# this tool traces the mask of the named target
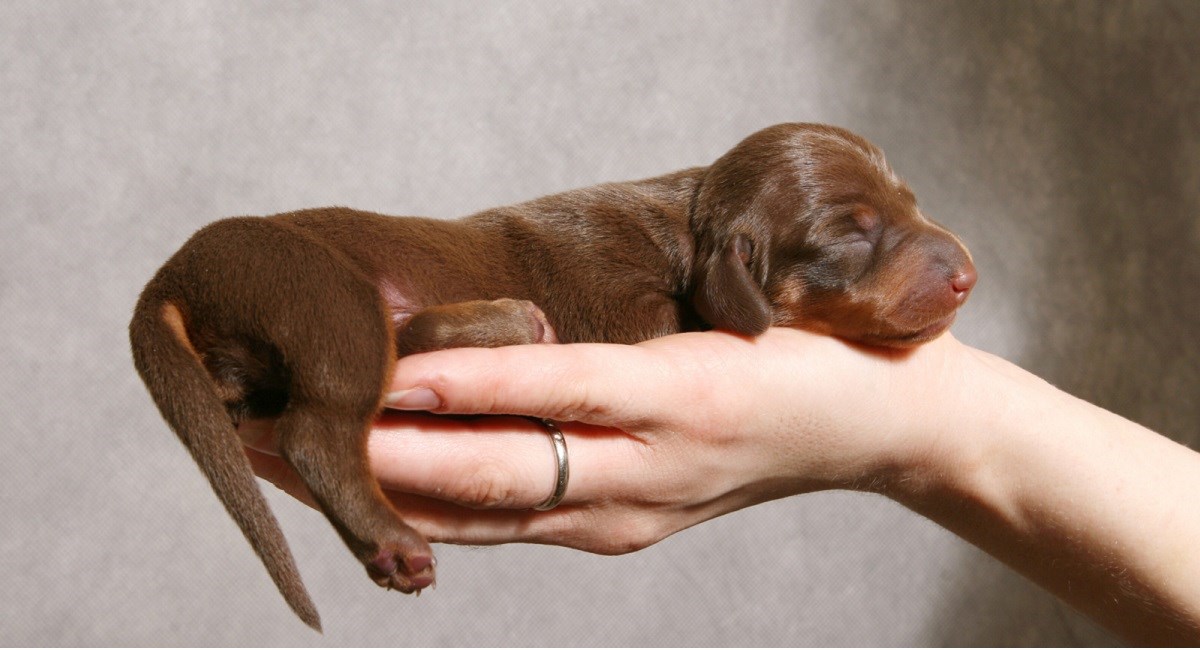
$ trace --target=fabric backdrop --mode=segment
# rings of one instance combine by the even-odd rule
[[[440,587],[418,600],[375,588],[321,517],[265,484],[326,624],[321,638],[295,619],[177,441],[161,421],[132,369],[125,330],[134,299],[149,276],[195,229],[220,217],[336,204],[389,213],[450,217],[597,182],[638,178],[709,162],[747,134],[780,121],[824,121],[851,128],[882,146],[930,215],[963,236],[976,256],[981,281],[953,332],[964,341],[1016,362],[1063,388],[1190,445],[1200,444],[1200,49],[1200,3],[746,2],[403,3],[381,2],[83,2],[11,0],[0,4],[0,354],[6,372],[0,380],[0,640],[6,644],[423,645],[731,644],[1111,644],[1114,639],[1056,599],[940,528],[882,497],[829,492],[766,504],[698,526],[637,554],[607,558],[547,547],[440,548]]]

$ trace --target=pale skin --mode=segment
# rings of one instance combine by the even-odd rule
[[[541,425],[520,417],[450,419],[403,411],[384,412],[368,443],[374,473],[409,523],[434,541],[468,544],[547,543],[607,554],[636,551],[692,525],[757,503],[827,488],[876,491],[924,515],[1009,565],[1132,643],[1200,643],[1200,507],[1200,453],[1072,396],[1008,362],[963,344],[948,334],[909,352],[871,350],[798,330],[774,329],[753,340],[718,332],[679,334],[631,346],[588,344],[450,350],[406,357],[397,364],[390,397],[398,407],[452,414],[514,414],[552,418],[561,424],[570,452],[571,480],[563,503],[547,513],[528,509],[548,497],[555,477],[551,446]],[[308,495],[264,439],[248,451],[258,474],[303,500]]]

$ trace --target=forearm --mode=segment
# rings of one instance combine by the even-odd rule
[[[946,420],[934,447],[903,481],[891,481],[887,489],[894,498],[973,543],[1130,640],[1159,643],[1200,640],[1200,518],[1194,495],[1200,494],[1200,454],[1133,423],[1066,394],[1000,359],[970,352],[963,395],[989,395],[989,400],[969,400],[970,407]]]

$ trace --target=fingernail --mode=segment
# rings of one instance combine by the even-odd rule
[[[384,402],[385,407],[400,410],[432,410],[438,408],[441,404],[440,398],[429,388],[415,388],[392,392],[386,395]]]

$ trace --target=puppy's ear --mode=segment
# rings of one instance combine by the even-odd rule
[[[764,332],[771,324],[771,312],[767,299],[750,273],[749,263],[752,252],[752,243],[745,234],[734,235],[723,245],[716,246],[697,266],[693,294],[693,304],[698,314],[709,324],[716,328],[752,336],[756,336]]]

